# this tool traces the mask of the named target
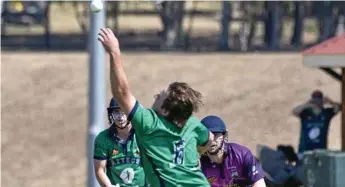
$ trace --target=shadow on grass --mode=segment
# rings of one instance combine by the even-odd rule
[[[157,33],[157,31],[152,30],[142,32],[124,31],[120,33],[118,37],[120,41],[122,51],[133,52],[156,52],[179,51],[195,53],[216,52],[229,52],[242,53],[239,46],[239,43],[234,41],[230,42],[231,48],[228,50],[220,50],[217,48],[218,44],[218,37],[217,33],[212,33],[202,36],[191,37],[188,48],[187,44],[176,50],[166,50],[162,48],[163,40]],[[75,34],[51,34],[49,38],[50,47],[47,48],[45,36],[41,34],[37,35],[15,35],[1,36],[1,51],[33,51],[38,52],[42,51],[59,52],[87,52],[88,48],[88,36],[74,33]],[[280,49],[269,48],[262,45],[262,42],[254,42],[255,44],[246,52],[258,52],[262,53],[267,52],[298,52],[313,44],[305,45],[302,47],[294,47],[288,44],[281,44]],[[230,37],[230,41],[239,37],[235,35]],[[256,38],[253,40],[261,40]]]

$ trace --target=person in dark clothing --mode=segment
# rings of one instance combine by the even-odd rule
[[[331,120],[340,110],[341,105],[333,101],[329,98],[327,96],[323,96],[322,92],[316,89],[312,94],[310,99],[307,103],[296,106],[293,110],[294,115],[300,118],[301,122],[300,138],[298,152],[301,153],[308,150],[319,149],[327,149],[327,138],[329,129],[329,125]],[[330,107],[325,107],[325,105],[330,105]]]

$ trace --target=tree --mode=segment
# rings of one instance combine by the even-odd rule
[[[228,42],[229,36],[228,38],[229,32],[229,28],[231,12],[231,3],[228,1],[223,1],[222,11],[221,26],[221,30],[219,40],[219,49],[222,50],[228,50],[229,48]]]
[[[164,47],[167,49],[173,49],[178,47],[181,46],[182,40],[183,21],[184,15],[184,9],[185,1],[166,1],[163,9],[161,9],[160,15],[163,16],[162,19],[165,27],[164,31],[165,37]]]
[[[295,46],[300,46],[302,42],[303,38],[304,23],[305,13],[305,3],[301,1],[295,1],[294,4],[295,9],[294,12],[294,26],[293,35],[290,43]]]
[[[265,3],[265,7],[267,11],[267,14],[265,22],[265,42],[268,46],[268,47],[272,49],[276,49],[279,48],[280,43],[282,34],[282,21],[283,16],[282,11],[282,2],[278,1],[268,1],[266,2]]]
[[[316,13],[317,20],[319,20],[319,35],[318,42],[322,42],[322,41],[326,40],[332,36],[332,34],[333,24],[335,23],[333,13],[334,4],[330,1],[322,1],[318,2],[313,2],[315,3]]]

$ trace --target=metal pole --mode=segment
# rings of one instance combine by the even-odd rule
[[[105,57],[104,50],[101,43],[97,40],[99,29],[105,26],[105,12],[103,9],[101,12],[95,13],[90,12],[89,23],[89,43],[88,47],[89,51],[89,115],[89,126],[87,146],[87,160],[88,164],[87,179],[87,183],[88,187],[98,187],[99,185],[96,179],[94,172],[93,158],[94,142],[95,138],[100,131],[105,127],[104,121],[105,107],[105,67],[104,63]]]

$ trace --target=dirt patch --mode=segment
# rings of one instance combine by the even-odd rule
[[[189,83],[204,95],[204,106],[197,116],[202,117],[208,114],[216,114],[224,118],[229,128],[229,139],[247,146],[254,151],[256,144],[266,144],[272,146],[282,143],[297,145],[299,128],[299,121],[291,115],[291,108],[295,105],[305,101],[313,89],[318,88],[322,90],[333,99],[340,101],[340,86],[333,79],[316,69],[303,67],[299,54],[248,54],[242,55],[218,53],[202,54],[162,53],[125,53],[125,66],[135,95],[143,105],[150,106],[154,94],[164,87],[171,81],[184,81]],[[87,123],[87,97],[88,59],[86,53],[13,53],[3,52],[1,56],[2,67],[1,72],[1,83],[2,95],[1,99],[2,131],[1,135],[2,149],[2,186],[12,187],[23,186],[29,187],[62,186],[84,186],[86,181],[86,159],[85,155]],[[329,140],[330,148],[340,148],[340,119],[339,114],[332,122]],[[106,70],[107,92],[108,99],[110,95],[108,83],[108,70]]]

